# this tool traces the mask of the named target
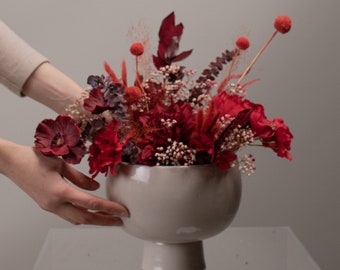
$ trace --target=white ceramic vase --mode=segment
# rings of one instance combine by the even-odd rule
[[[203,240],[219,233],[226,229],[233,219],[238,209],[241,196],[241,179],[239,171],[234,168],[224,171],[219,170],[216,166],[211,165],[179,166],[148,166],[123,164],[119,166],[116,176],[109,176],[107,180],[107,190],[108,198],[126,206],[130,212],[130,218],[124,218],[123,228],[128,234],[144,240],[144,251],[142,265],[142,270],[197,270],[206,269],[205,264],[203,246]]]

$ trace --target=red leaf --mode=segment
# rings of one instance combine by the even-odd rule
[[[166,65],[170,65],[174,62],[177,62],[183,60],[191,54],[192,50],[183,52],[178,55],[176,55],[179,48],[179,44],[183,31],[184,27],[182,23],[175,25],[175,15],[173,11],[162,21],[159,32],[159,42],[158,47],[157,56],[153,56],[153,61],[156,67],[159,68]]]
[[[122,75],[122,81],[125,88],[127,85],[127,77],[126,62],[124,61],[122,61],[121,71],[122,73],[121,77]]]
[[[189,51],[185,51],[181,53],[172,59],[172,62],[176,62],[184,60],[186,58],[191,55],[191,54],[193,50],[187,50]]]
[[[118,78],[114,72],[111,68],[109,64],[106,62],[104,62],[104,67],[107,73],[108,73],[111,78],[113,83],[119,83],[119,79]]]

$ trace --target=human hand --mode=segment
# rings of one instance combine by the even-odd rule
[[[54,157],[47,157],[36,151],[31,147],[19,145],[1,140],[0,142],[1,150],[0,158],[1,168],[1,172],[13,181],[35,201],[43,209],[53,213],[74,224],[111,225],[121,225],[123,221],[119,218],[123,216],[128,216],[128,211],[118,203],[112,202],[77,189],[65,180],[66,179],[82,189],[90,190],[94,190],[99,187],[99,183],[91,179],[63,161],[62,159]]]

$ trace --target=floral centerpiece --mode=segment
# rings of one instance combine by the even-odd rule
[[[271,149],[280,157],[291,159],[290,149],[293,136],[284,121],[280,118],[268,119],[261,104],[254,103],[246,98],[246,88],[256,80],[242,82],[259,56],[277,33],[287,33],[292,25],[288,16],[278,16],[274,23],[275,31],[243,73],[239,74],[235,73],[235,66],[243,51],[249,47],[249,40],[245,37],[239,37],[235,43],[235,48],[225,51],[213,61],[198,76],[196,70],[177,64],[192,54],[192,49],[179,53],[179,46],[184,26],[175,22],[175,16],[172,12],[163,21],[159,30],[159,42],[157,52],[151,59],[156,69],[150,74],[144,74],[140,60],[144,52],[145,44],[136,42],[131,45],[130,51],[136,61],[133,85],[128,84],[126,62],[122,61],[121,76],[117,76],[108,63],[103,64],[107,75],[89,75],[87,82],[90,87],[78,101],[67,109],[67,113],[56,118],[43,120],[37,127],[35,137],[35,148],[46,155],[59,156],[69,163],[77,164],[87,153],[91,176],[95,177],[98,173],[115,174],[116,165],[122,162],[152,166],[186,166],[202,164],[215,164],[224,171],[238,163],[242,172],[251,172],[255,169],[253,155],[237,156],[238,150],[247,146],[263,146]],[[222,74],[221,80],[217,78]]]

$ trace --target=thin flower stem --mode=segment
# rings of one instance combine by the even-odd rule
[[[136,69],[137,73],[139,73],[138,70],[138,58],[136,55],[135,59]]]
[[[138,65],[138,56],[135,57],[136,73],[136,82],[138,86],[141,90],[144,95],[145,99],[147,97],[144,89],[142,85],[142,81],[141,83],[139,74]],[[148,112],[149,110],[149,105],[146,99],[146,108]]]
[[[238,53],[233,57],[230,67],[229,71],[227,76],[228,80],[227,82],[230,80],[231,76],[233,70],[237,59],[240,53],[240,51],[238,51]]]
[[[239,79],[236,85],[237,86],[239,86],[242,80],[249,72],[252,67],[263,52],[275,36],[278,32],[279,31],[275,31],[267,41],[262,47],[260,50],[249,65],[248,66]]]
[[[233,58],[227,75],[223,80],[218,88],[218,93],[222,92],[227,85],[231,78],[231,75],[234,68],[234,66],[238,57],[240,53],[240,50],[235,48],[236,52]]]

